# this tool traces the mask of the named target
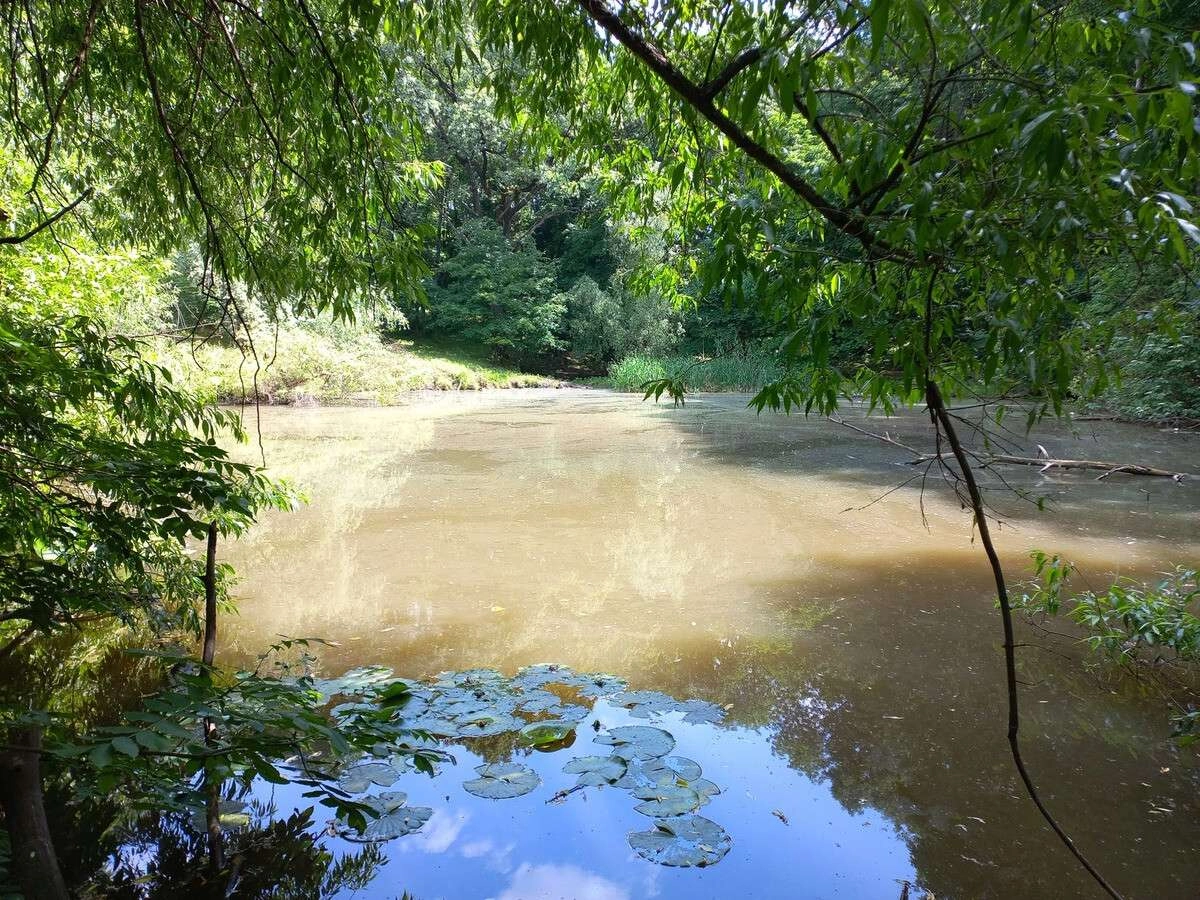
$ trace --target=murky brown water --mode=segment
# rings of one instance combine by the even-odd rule
[[[226,655],[248,658],[280,635],[321,637],[338,643],[320,651],[326,672],[379,662],[409,676],[485,666],[506,671],[543,660],[620,674],[633,685],[730,705],[721,784],[742,802],[723,816],[735,849],[700,881],[595,847],[584,819],[553,853],[524,848],[500,862],[477,850],[488,829],[537,831],[547,814],[531,806],[492,820],[476,813],[474,837],[402,848],[382,896],[407,888],[421,898],[494,896],[895,897],[910,877],[940,898],[1092,896],[1021,792],[1006,753],[998,622],[981,551],[971,541],[969,519],[940,481],[927,484],[922,527],[918,481],[875,500],[913,473],[903,454],[819,419],[754,416],[737,396],[702,397],[677,410],[599,391],[531,391],[447,396],[393,409],[262,410],[268,464],[306,487],[312,503],[296,513],[273,515],[226,555],[242,571],[241,616],[226,626]],[[1200,897],[1200,756],[1171,745],[1163,704],[1083,670],[1077,649],[1024,629],[1022,669],[1026,755],[1051,807],[1084,848],[1131,897]],[[1042,473],[1009,468],[1006,478],[1055,500],[1044,513],[1000,490],[990,496],[1009,517],[999,536],[1012,579],[1024,578],[1030,547],[1060,552],[1077,562],[1093,586],[1115,573],[1142,575],[1200,557],[1200,484]],[[1200,438],[1090,422],[1077,433],[1046,429],[1036,438],[1055,455],[1129,460],[1198,472]],[[915,416],[863,423],[920,442],[928,424]]]

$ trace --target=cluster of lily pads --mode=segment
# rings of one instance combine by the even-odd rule
[[[679,700],[657,691],[627,691],[625,681],[613,675],[578,673],[561,666],[542,664],[522,669],[511,679],[489,668],[444,674],[431,683],[399,681],[385,667],[358,668],[338,678],[315,681],[313,686],[330,701],[347,698],[331,710],[341,718],[371,711],[377,698],[404,692],[399,728],[427,739],[446,743],[515,734],[517,742],[535,750],[552,751],[570,746],[597,698],[628,710],[633,717],[651,720],[676,711],[689,723],[718,723],[725,717],[722,708],[702,700]],[[638,802],[633,809],[653,819],[652,828],[628,834],[629,845],[644,859],[667,866],[706,866],[717,862],[730,850],[731,838],[720,825],[695,813],[720,791],[693,760],[671,754],[676,740],[666,729],[647,725],[627,725],[601,730],[597,721],[594,741],[613,748],[607,755],[585,755],[568,760],[562,771],[578,776],[575,785],[552,796],[551,803],[582,789],[609,786],[628,791]],[[379,842],[415,832],[433,815],[428,807],[408,807],[405,793],[389,791],[364,797],[361,802],[373,813],[365,830],[344,827],[340,832],[350,840]],[[390,788],[413,763],[411,754],[398,754],[382,743],[373,755],[343,767],[337,784],[346,794],[365,794],[375,787]],[[464,790],[481,798],[499,800],[528,795],[542,783],[533,768],[513,761],[476,766],[476,777],[465,781]]]

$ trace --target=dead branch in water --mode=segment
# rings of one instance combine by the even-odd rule
[[[1095,480],[1103,480],[1117,473],[1169,478],[1176,482],[1181,482],[1187,477],[1187,473],[1175,472],[1141,464],[1041,457],[1027,457],[1004,454],[984,455],[972,453],[982,468],[997,464],[1007,464],[1037,466],[1042,473],[1055,468],[1067,470],[1098,470],[1103,473]],[[915,465],[938,457],[926,455],[911,462]]]
[[[1037,467],[1043,472],[1053,469],[1074,470],[1092,470],[1102,472],[1096,480],[1103,480],[1114,474],[1125,474],[1169,478],[1178,484],[1188,477],[1188,473],[1171,471],[1138,463],[1125,463],[1077,459],[1054,458],[1047,456],[1030,457],[1007,454],[983,454],[967,450],[967,454],[974,459],[979,467],[984,468],[999,464],[1025,465]],[[950,453],[928,454],[900,441],[885,432],[881,434],[868,430],[836,416],[829,416],[829,421],[841,425],[868,437],[912,453],[914,457],[910,464],[917,465],[931,461],[953,459]]]

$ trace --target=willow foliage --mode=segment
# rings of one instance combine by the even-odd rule
[[[1196,49],[1184,16],[1165,3],[1141,0],[1123,9],[1091,2],[897,0],[773,2],[608,3],[603,0],[533,4],[510,0],[484,0],[472,6],[483,45],[513,61],[494,81],[501,104],[547,136],[566,135],[569,147],[607,165],[613,195],[631,221],[666,218],[677,265],[655,273],[667,286],[694,278],[737,299],[751,283],[758,301],[791,329],[783,348],[797,367],[758,397],[762,405],[830,409],[843,392],[860,393],[878,405],[918,399],[929,374],[950,389],[1002,393],[1017,376],[1034,396],[1056,410],[1068,395],[1102,388],[1110,374],[1103,368],[1086,369],[1083,347],[1103,338],[1078,326],[1077,292],[1069,287],[1091,261],[1116,254],[1180,266],[1190,261],[1200,230],[1193,222],[1198,149]],[[866,338],[870,351],[853,371],[837,370],[830,355],[837,334],[849,329]]]

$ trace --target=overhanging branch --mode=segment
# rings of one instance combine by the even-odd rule
[[[88,188],[75,200],[62,208],[30,230],[20,235],[12,235],[0,237],[0,244],[12,245],[20,244],[30,239],[51,226],[72,212],[92,195],[92,189]]]

